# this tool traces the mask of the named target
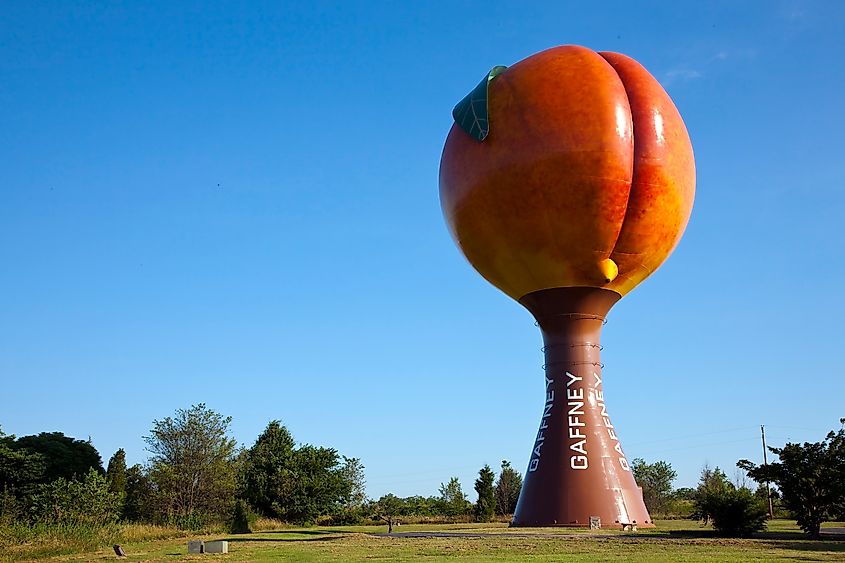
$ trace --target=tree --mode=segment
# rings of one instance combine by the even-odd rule
[[[759,483],[771,482],[777,485],[784,506],[794,514],[800,527],[812,537],[818,538],[821,523],[836,516],[840,506],[845,505],[845,419],[839,419],[843,427],[836,432],[831,431],[822,442],[788,443],[782,448],[770,447],[769,450],[778,456],[780,461],[758,466],[747,460],[740,460],[737,465],[748,472],[749,476]]]
[[[406,506],[406,513],[419,516],[434,516],[443,514],[442,503],[438,497],[433,496],[425,497],[417,495],[408,497],[402,500]]]
[[[475,506],[475,517],[477,522],[488,522],[492,520],[495,509],[495,492],[494,485],[495,475],[489,465],[486,465],[479,470],[479,477],[476,479],[474,487],[478,495],[478,499]]]
[[[134,522],[152,520],[154,519],[153,508],[153,492],[152,485],[146,471],[140,464],[135,464],[126,470],[125,496],[122,514],[123,519]]]
[[[90,441],[77,440],[67,436],[60,432],[43,432],[37,435],[25,436],[17,439],[13,444],[13,448],[39,454],[43,457],[45,466],[41,482],[50,482],[60,477],[70,480],[84,478],[92,468],[103,474],[101,457]]]
[[[364,466],[358,458],[348,458],[343,455],[343,464],[341,471],[344,480],[349,483],[350,492],[348,497],[345,502],[346,508],[355,509],[362,507],[367,500],[366,491],[366,481],[364,471]]]
[[[120,502],[121,507],[120,511],[123,516],[123,506],[126,496],[126,470],[125,451],[121,447],[109,460],[106,472],[106,481],[111,492],[117,494]]]
[[[153,421],[153,428],[145,439],[148,451],[151,453],[149,475],[155,490],[155,507],[159,517],[186,527],[195,527],[211,520],[225,520],[230,515],[234,499],[236,470],[234,462],[236,441],[227,435],[232,417],[226,417],[207,408],[205,404],[200,403],[188,409],[177,409],[175,416]]]
[[[453,476],[446,485],[442,483],[439,489],[441,503],[444,515],[452,518],[466,515],[470,510],[472,505],[468,501],[462,489],[459,479]]]
[[[303,445],[296,448],[292,434],[278,421],[271,421],[252,447],[245,453],[241,478],[243,498],[265,515],[297,523],[312,522],[319,516],[332,513],[351,502],[360,500],[364,485],[363,467],[356,458],[341,458],[335,449]]]
[[[122,496],[125,496],[126,490],[126,468],[125,450],[121,447],[109,460],[106,472],[106,480],[109,486],[109,490]]]
[[[345,480],[337,451],[331,448],[317,447],[305,444],[296,450],[292,487],[284,505],[284,520],[300,523],[313,522],[319,516],[332,513],[350,496],[351,484]]]
[[[675,489],[672,494],[672,498],[682,501],[695,501],[696,489],[688,487],[680,487],[682,488]]]
[[[393,527],[396,522],[397,517],[406,514],[407,506],[404,500],[388,492],[372,505],[371,509],[374,516],[379,519],[387,523],[388,527],[388,533],[393,533]]]
[[[672,484],[677,475],[669,463],[660,460],[648,465],[642,458],[637,458],[632,461],[631,467],[637,484],[642,488],[644,501],[652,516],[656,514],[666,514],[672,493]]]
[[[700,519],[706,524],[711,520],[714,514],[718,499],[722,497],[728,489],[732,487],[725,474],[718,467],[711,469],[706,464],[700,475],[699,484],[695,492],[693,499],[694,510],[693,511],[693,517]]]
[[[295,441],[289,430],[278,421],[271,421],[252,447],[246,451],[241,480],[242,484],[242,496],[255,508],[267,516],[281,518],[285,511],[283,504],[292,488],[294,465],[294,453]]]
[[[0,522],[13,522],[25,517],[30,498],[34,492],[38,483],[42,482],[45,466],[44,458],[40,454],[14,448],[15,436],[7,436],[0,429]]]
[[[360,523],[365,516],[364,508],[367,502],[366,491],[366,484],[363,464],[356,458],[350,458],[342,456],[343,462],[341,469],[342,478],[349,486],[349,494],[335,508],[331,515],[331,524],[336,525],[352,525]]]
[[[42,455],[26,449],[15,448],[15,435],[7,436],[0,429],[0,493],[11,494],[19,493],[36,483],[44,481],[45,461]]]
[[[501,469],[495,486],[496,504],[496,512],[500,515],[509,515],[514,513],[515,511],[522,485],[522,476],[512,468],[509,461],[503,460],[501,465]]]
[[[681,487],[672,491],[668,505],[668,512],[667,517],[674,518],[693,518],[694,506],[694,502],[696,493],[696,489],[688,487]]]

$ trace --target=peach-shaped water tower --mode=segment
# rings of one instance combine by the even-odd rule
[[[615,303],[660,266],[676,246],[686,226],[693,203],[695,187],[694,157],[687,130],[671,99],[653,76],[634,60],[618,53],[598,52],[579,46],[561,46],[537,53],[507,68],[496,66],[454,110],[455,121],[444,147],[440,170],[441,205],[452,236],[470,263],[484,278],[530,310],[543,333],[545,360],[545,402],[512,526],[589,526],[591,518],[599,517],[603,526],[633,524],[646,527],[653,524],[608,414],[602,384],[599,335],[607,313]]]

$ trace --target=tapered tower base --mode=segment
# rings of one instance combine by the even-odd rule
[[[535,317],[543,333],[545,360],[545,405],[514,517],[511,526],[547,526],[590,527],[591,518],[598,517],[603,528],[634,524],[640,527],[653,527],[651,519],[607,411],[603,389],[600,356],[600,332],[608,311],[620,298],[619,294],[605,289],[586,287],[568,287],[542,290],[525,295],[520,301]]]

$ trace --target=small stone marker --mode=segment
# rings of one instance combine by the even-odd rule
[[[601,518],[597,516],[590,516],[589,521],[590,525],[590,529],[600,529],[601,527]]]
[[[188,542],[188,554],[195,553],[204,553],[204,542],[201,540],[193,540]]]
[[[211,541],[209,542],[205,542],[204,547],[204,553],[228,553],[228,541]]]

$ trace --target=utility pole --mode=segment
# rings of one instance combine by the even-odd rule
[[[770,485],[767,478],[765,482],[766,486],[769,514],[770,519],[774,518],[773,517],[773,506],[771,494]],[[764,467],[767,466],[767,450],[765,436],[765,432],[764,425],[761,425],[761,435],[762,439],[763,455]]]

